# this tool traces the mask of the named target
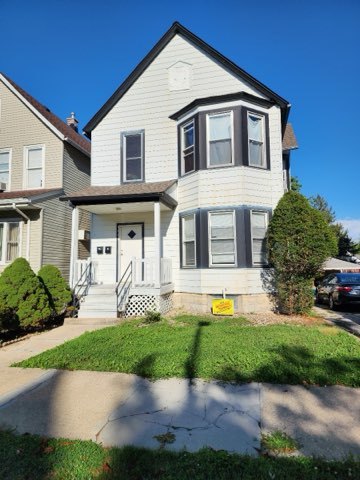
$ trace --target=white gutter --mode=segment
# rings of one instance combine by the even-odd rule
[[[26,258],[29,262],[30,258],[30,231],[31,221],[29,217],[17,207],[15,203],[12,203],[12,208],[21,216],[26,220],[27,226],[27,239],[26,254]]]

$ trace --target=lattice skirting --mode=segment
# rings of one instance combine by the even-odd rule
[[[171,310],[173,306],[173,296],[171,292],[167,294],[158,296],[152,295],[134,295],[130,296],[126,308],[125,313],[125,317],[138,316],[144,316],[147,311],[157,311],[164,314]]]

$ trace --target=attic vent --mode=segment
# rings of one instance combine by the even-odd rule
[[[191,88],[191,83],[192,67],[190,64],[180,61],[179,61],[174,64],[168,69],[168,86],[170,91],[187,90]]]

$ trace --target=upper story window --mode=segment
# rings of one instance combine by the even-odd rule
[[[44,146],[29,146],[25,148],[25,184],[26,188],[40,188],[44,186],[43,176],[44,156]]]
[[[181,151],[181,159],[182,163],[181,168],[182,175],[195,171],[195,153],[194,149],[195,143],[195,127],[194,120],[191,120],[190,122],[181,127],[182,128]]]
[[[264,139],[265,135],[264,120],[265,120],[263,115],[256,114],[249,111],[247,115],[248,143],[248,158],[249,166],[253,166],[257,167],[266,168],[265,144]]]
[[[195,221],[195,215],[193,214],[191,215],[187,215],[182,218],[182,265],[185,267],[196,267],[196,258]]]
[[[262,265],[267,264],[266,234],[268,223],[268,213],[259,211],[251,211],[251,229],[252,251],[252,259],[253,265]]]
[[[0,152],[0,186],[2,190],[8,190],[9,188],[9,183],[10,163],[10,159],[11,151],[9,150],[1,150]]]
[[[235,211],[223,211],[221,212],[209,212],[208,220],[209,230],[209,266],[236,266],[236,243],[235,220]]]
[[[0,262],[3,263],[11,262],[19,256],[19,238],[20,228],[18,222],[5,222],[0,224]]]
[[[233,140],[233,115],[232,110],[228,112],[216,113],[207,115],[207,131],[208,145],[207,149],[208,159],[207,163],[209,167],[213,167],[225,165],[229,165],[233,163],[233,146],[232,148]]]
[[[137,131],[133,132],[127,132],[122,134],[122,162],[123,182],[127,182],[144,181],[144,131]]]

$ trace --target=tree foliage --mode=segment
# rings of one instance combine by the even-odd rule
[[[7,266],[0,277],[0,307],[2,307],[2,314],[6,317],[8,322],[13,323],[19,322],[20,327],[36,326],[39,325],[49,318],[51,314],[51,310],[47,296],[43,285],[32,270],[28,262],[23,258],[19,258]],[[11,320],[8,318],[10,313]]]
[[[72,298],[71,292],[70,288],[62,276],[60,270],[56,267],[52,265],[45,265],[38,271],[38,276],[40,280],[43,284],[49,300],[50,305],[56,315],[61,315],[65,310]]]
[[[298,177],[296,176],[291,176],[291,190],[296,192],[300,192],[301,188],[302,188],[302,184],[300,182]]]
[[[312,207],[306,197],[295,191],[289,191],[283,196],[275,210],[269,226],[267,238],[270,262],[274,269],[274,284],[276,295],[277,307],[284,313],[305,313],[312,307],[312,281],[325,259],[337,252],[336,239],[323,214]]]

